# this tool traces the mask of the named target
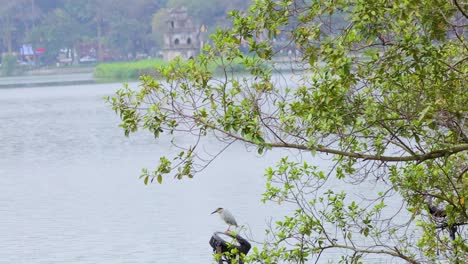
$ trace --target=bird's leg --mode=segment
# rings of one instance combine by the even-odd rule
[[[227,231],[226,229],[226,233],[230,233],[230,226],[229,224]]]

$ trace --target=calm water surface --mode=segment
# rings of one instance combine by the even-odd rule
[[[94,263],[212,263],[211,249],[208,242],[214,231],[225,230],[226,226],[217,216],[209,214],[217,207],[225,207],[231,210],[241,225],[248,225],[255,239],[261,240],[268,218],[284,214],[284,207],[265,206],[260,201],[265,182],[262,176],[265,167],[272,164],[279,158],[279,154],[271,154],[261,158],[241,146],[234,146],[194,179],[181,181],[166,179],[163,185],[146,186],[137,178],[142,167],[155,167],[160,154],[175,151],[168,142],[157,142],[147,133],[138,133],[126,138],[117,126],[119,121],[116,115],[104,102],[103,96],[110,95],[122,85],[116,84],[14,89],[0,89],[0,263]]]
[[[259,202],[264,183],[262,176],[265,165],[273,162],[275,158],[260,159],[239,146],[234,147],[193,180],[180,181],[169,179],[162,185],[144,186],[141,180],[136,179],[142,167],[154,167],[160,155],[173,150],[168,142],[155,142],[147,133],[139,133],[128,138],[123,136],[123,131],[117,127],[119,121],[115,114],[104,102],[103,96],[111,94],[122,85],[116,84],[16,89],[0,89],[0,263],[211,263],[211,249],[208,242],[213,232],[227,228],[217,216],[209,214],[218,206],[230,208],[241,224],[248,224],[256,237],[262,236],[265,222],[274,212]]]

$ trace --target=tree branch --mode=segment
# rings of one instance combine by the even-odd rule
[[[317,146],[315,148],[297,144],[271,143],[270,146],[274,148],[293,148],[295,149],[315,151],[325,153],[339,155],[348,157],[361,159],[368,160],[373,160],[393,162],[416,161],[420,162],[431,159],[434,159],[454,154],[459,152],[468,151],[468,144],[460,144],[453,147],[433,151],[428,153],[422,154],[418,154],[410,156],[403,156],[399,157],[395,156],[382,156],[378,155],[364,154],[352,152],[347,152],[334,149],[326,148],[322,146]],[[247,142],[245,139],[239,138],[241,140]],[[253,142],[248,142],[253,144]]]
[[[453,0],[455,5],[456,5],[457,9],[462,13],[465,18],[468,18],[467,12],[466,14],[463,9],[459,4],[457,1],[458,0]]]
[[[321,145],[314,147],[310,147],[305,145],[280,142],[263,143],[272,148],[287,148],[310,151],[315,151],[327,154],[331,154],[365,160],[372,160],[388,162],[395,162],[416,161],[421,162],[442,157],[451,155],[459,152],[468,151],[468,144],[460,144],[444,149],[435,150],[427,153],[408,156],[387,156],[367,154],[352,152],[348,152],[335,149],[327,148]],[[226,131],[196,117],[182,113],[178,113],[183,117],[191,119],[195,122],[201,124],[206,127],[224,134],[227,136],[249,144],[258,145],[257,143],[251,140],[248,140],[237,134]]]
[[[395,248],[395,252],[391,251],[383,250],[378,250],[366,249],[354,247],[343,245],[334,244],[326,248],[340,248],[350,250],[357,252],[369,254],[384,254],[403,259],[408,262],[414,264],[420,264],[417,261],[407,256],[402,254],[399,250]]]

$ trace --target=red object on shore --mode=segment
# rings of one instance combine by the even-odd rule
[[[46,51],[45,48],[37,48],[35,51],[36,54],[41,54],[45,52]]]

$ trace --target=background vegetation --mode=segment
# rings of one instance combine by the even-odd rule
[[[16,65],[16,56],[14,55],[6,54],[2,56],[2,64],[1,71],[2,75],[6,76],[10,76],[15,71]]]
[[[196,25],[204,24],[213,33],[216,27],[224,27],[230,23],[226,18],[227,11],[233,8],[244,9],[250,1],[246,0],[239,0],[226,2],[221,0],[192,1],[187,0],[36,0],[0,0],[0,53],[18,53],[20,48],[24,44],[32,44],[34,49],[39,48],[45,48],[45,53],[41,55],[40,62],[46,64],[55,64],[59,51],[66,49],[77,51],[71,55],[76,63],[81,57],[89,54],[90,47],[96,47],[93,55],[98,61],[111,60],[127,60],[150,55],[157,55],[162,43],[161,38],[164,29],[161,14],[170,8],[182,6],[186,6]],[[83,46],[88,48],[85,52]]]
[[[138,79],[142,75],[154,75],[156,72],[156,67],[163,66],[169,63],[161,59],[151,59],[149,60],[143,60],[135,62],[127,62],[105,63],[101,63],[96,66],[94,73],[94,77],[103,80],[120,80],[125,81]]]

